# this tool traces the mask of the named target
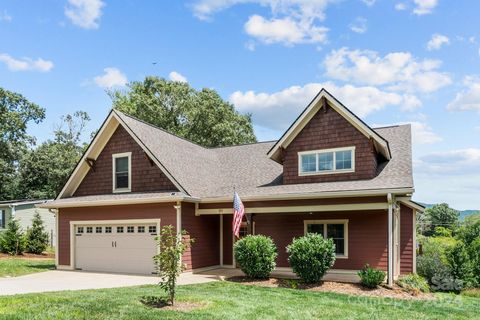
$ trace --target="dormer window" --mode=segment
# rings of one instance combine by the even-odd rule
[[[126,153],[116,154],[112,154],[113,166],[113,193],[120,192],[131,192],[131,152]]]
[[[299,175],[311,175],[326,174],[355,172],[355,147],[347,147],[345,148],[341,148],[320,150],[306,151],[298,153],[299,171]]]

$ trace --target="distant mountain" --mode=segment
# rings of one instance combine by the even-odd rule
[[[462,222],[467,216],[474,214],[480,214],[480,210],[456,210],[460,213],[459,218]],[[434,204],[432,204],[420,203],[427,208],[430,208],[434,206]]]

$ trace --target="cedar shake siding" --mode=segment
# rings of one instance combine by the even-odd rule
[[[326,112],[323,108],[319,110],[283,152],[283,184],[313,183],[354,180],[371,179],[376,175],[377,165],[377,156],[369,139],[365,136],[353,126],[343,117],[330,107],[327,107]],[[298,167],[298,152],[337,148],[348,147],[355,146],[355,171],[350,173],[328,174],[299,176]]]
[[[344,212],[301,214],[258,214],[254,216],[255,226],[255,233],[270,236],[276,245],[278,250],[277,267],[289,267],[288,256],[286,252],[286,248],[292,241],[293,237],[299,237],[304,235],[304,220],[329,220],[348,219],[348,258],[337,258],[333,267],[335,269],[360,270],[367,262],[372,267],[387,270],[388,265],[387,234],[387,215],[386,211],[374,211],[370,212],[361,211],[357,212]]]
[[[59,264],[67,266],[70,265],[70,221],[97,220],[116,220],[139,219],[161,219],[160,223],[162,227],[169,224],[176,227],[176,210],[174,207],[175,203],[164,203],[160,204],[152,204],[121,206],[89,207],[71,208],[59,209],[58,228],[59,246],[58,250],[59,260]]]
[[[183,256],[183,261],[187,266],[188,270],[211,266],[215,266],[220,264],[220,258],[219,254],[220,244],[220,235],[219,231],[220,219],[219,215],[195,216],[195,205],[191,203],[182,203],[182,219],[181,224],[183,229],[189,233],[188,237],[194,238],[194,242],[188,251]]]
[[[107,194],[111,194],[113,188],[112,155],[119,153],[132,152],[131,161],[131,192],[175,191],[178,191],[174,185],[157,166],[148,159],[144,151],[120,124],[98,157],[95,163],[95,170],[90,169],[73,196],[81,196]]]
[[[414,269],[413,268],[413,255],[416,254],[415,249],[415,245],[413,242],[413,234],[414,230],[413,221],[413,209],[407,207],[401,204],[400,211],[400,273],[405,274],[412,273]]]

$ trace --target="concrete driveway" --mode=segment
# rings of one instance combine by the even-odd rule
[[[127,275],[72,271],[62,271],[56,270],[32,274],[23,276],[7,278],[0,278],[0,295],[9,295],[29,293],[36,293],[56,291],[94,289],[124,287],[142,285],[157,284],[160,278],[152,276]],[[204,283],[219,280],[218,276],[187,273],[183,273],[179,278],[178,285]]]

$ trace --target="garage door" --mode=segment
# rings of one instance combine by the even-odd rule
[[[80,270],[140,274],[152,274],[155,270],[152,257],[157,253],[157,248],[155,237],[157,234],[157,224],[106,224],[90,225],[75,225],[75,268]]]

